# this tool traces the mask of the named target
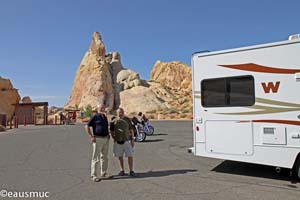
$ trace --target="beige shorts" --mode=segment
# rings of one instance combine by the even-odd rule
[[[119,144],[116,142],[114,143],[113,150],[115,157],[123,157],[124,154],[124,152],[126,157],[132,157],[133,153],[133,149],[131,144],[130,141],[127,141],[123,144]]]

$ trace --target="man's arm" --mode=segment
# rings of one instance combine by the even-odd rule
[[[132,147],[134,147],[134,134],[133,127],[130,121],[129,122],[129,127],[130,139]]]
[[[114,141],[115,139],[115,131],[114,122],[111,122],[110,125],[110,132],[111,136],[113,139]]]
[[[95,136],[91,133],[90,126],[86,125],[85,128],[86,132],[89,136],[92,143],[95,143],[96,141]]]
[[[131,140],[131,144],[133,148],[134,146],[134,133],[133,129],[130,129],[130,133],[131,137],[130,135]]]
[[[96,142],[96,140],[94,136],[91,132],[90,128],[92,125],[94,120],[94,116],[92,117],[91,118],[85,127],[85,130],[88,135],[89,135],[91,142],[94,142],[92,143]]]
[[[111,136],[114,141],[115,139],[115,131],[111,131]]]

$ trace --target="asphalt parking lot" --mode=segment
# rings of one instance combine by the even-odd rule
[[[192,146],[192,121],[158,121],[152,123],[155,127],[155,135],[148,137],[144,143],[137,143],[135,149],[135,171],[139,174],[137,178],[125,177],[116,177],[96,183],[91,181],[89,177],[90,169],[91,145],[88,138],[83,129],[83,125],[37,126],[31,126],[23,127],[0,134],[0,190],[13,191],[48,191],[50,197],[45,199],[76,199],[80,200],[89,199],[122,199],[126,200],[141,199],[198,199],[260,199],[285,199],[300,199],[300,184],[291,181],[288,170],[284,170],[279,174],[271,167],[197,157],[187,153],[187,148]],[[119,169],[117,160],[112,157],[112,145],[110,145],[109,173],[113,175],[118,173]]]

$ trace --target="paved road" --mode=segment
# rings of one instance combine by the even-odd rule
[[[288,172],[284,171],[277,175],[272,167],[261,166],[196,157],[187,153],[187,149],[192,143],[192,125],[190,121],[166,121],[164,122],[153,122],[156,128],[156,135],[147,138],[147,142],[137,144],[135,150],[136,172],[140,174],[138,178],[120,177],[95,183],[89,179],[89,171],[91,151],[91,146],[87,137],[83,131],[83,125],[67,126],[47,126],[29,127],[12,130],[0,135],[0,190],[5,189],[9,191],[50,191],[50,199],[74,199],[78,200],[93,199],[122,199],[126,200],[135,199],[187,199],[235,199],[239,200],[256,199],[285,199],[300,199],[300,183],[292,183],[288,177]],[[117,160],[111,159],[109,165],[111,174],[116,174],[119,170]]]

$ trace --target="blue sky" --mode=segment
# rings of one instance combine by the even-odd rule
[[[19,89],[21,96],[30,95],[34,101],[49,101],[50,105],[63,106],[69,97],[75,74],[80,61],[88,47],[93,31],[99,31],[104,41],[107,51],[117,51],[121,53],[123,65],[136,71],[145,79],[149,79],[151,69],[156,60],[169,61],[181,61],[190,65],[191,53],[201,50],[218,50],[284,40],[291,34],[300,33],[300,0],[294,0],[225,0],[116,0],[0,0],[0,76],[11,79],[15,87]]]

